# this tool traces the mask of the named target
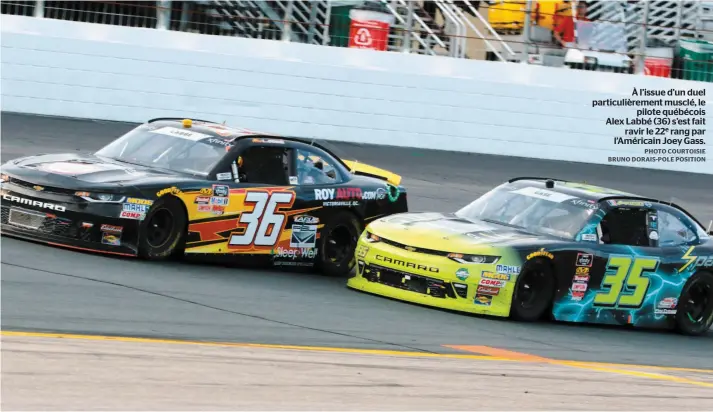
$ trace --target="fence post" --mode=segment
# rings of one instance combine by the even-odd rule
[[[161,0],[157,2],[157,29],[164,30],[168,30],[170,27],[171,10],[172,0]]]
[[[39,18],[44,18],[44,14],[45,4],[44,0],[37,0],[35,6],[34,13],[34,17]]]
[[[637,74],[645,75],[645,63],[646,55],[645,57],[647,40],[649,9],[649,2],[644,0],[643,5],[644,8],[643,13],[643,19],[641,35],[639,40],[640,40],[638,61]]]

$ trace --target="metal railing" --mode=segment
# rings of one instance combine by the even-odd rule
[[[680,77],[713,82],[713,47],[679,56],[673,55],[682,40],[713,39],[713,32],[706,24],[713,21],[713,8],[696,1],[662,1],[634,2],[615,0],[589,2],[588,19],[609,29],[596,31],[594,43],[619,42],[626,49],[609,55],[631,65],[611,66],[591,63],[592,59],[577,45],[564,49],[552,43],[551,32],[538,24],[539,18],[529,19],[538,1],[509,2],[511,12],[515,2],[520,6],[518,30],[494,28],[489,15],[505,4],[503,0],[486,3],[466,0],[437,0],[430,2],[403,0],[374,0],[395,19],[385,34],[386,50],[458,58],[476,58],[588,70]],[[351,21],[348,12],[355,2],[310,1],[306,0],[155,1],[19,1],[3,0],[1,13],[95,23],[193,32],[205,34],[288,41],[340,47],[349,47]]]

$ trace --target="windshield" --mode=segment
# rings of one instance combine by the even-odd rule
[[[189,130],[172,127],[163,127],[152,130],[145,125],[131,131],[98,151],[96,155],[144,166],[161,168],[183,173],[203,175],[207,175],[214,166],[225,154],[229,144],[228,140]]]
[[[473,220],[483,220],[504,225],[518,227],[532,233],[550,235],[573,240],[593,213],[598,207],[596,202],[545,189],[533,187],[516,188],[511,185],[503,185],[489,192],[455,213],[460,217]]]

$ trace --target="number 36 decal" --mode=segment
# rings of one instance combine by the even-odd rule
[[[631,308],[637,308],[642,306],[647,291],[650,285],[650,281],[646,275],[653,272],[658,268],[659,262],[658,258],[646,257],[638,257],[634,259],[630,256],[616,255],[610,257],[607,265],[607,269],[601,285],[602,291],[596,294],[594,298],[594,305],[605,306],[613,306]]]
[[[253,210],[249,212],[243,212],[240,217],[239,223],[247,226],[243,234],[235,234],[230,237],[229,246],[246,246],[250,245],[261,246],[271,246],[275,245],[282,230],[286,219],[284,213],[277,212],[276,210],[291,207],[295,199],[295,192],[275,192],[271,193],[260,191],[251,191],[246,194],[245,200],[245,204],[254,204]]]

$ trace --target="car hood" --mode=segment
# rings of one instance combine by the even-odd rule
[[[45,186],[79,189],[95,186],[132,186],[144,182],[173,184],[180,175],[171,172],[123,163],[91,155],[79,154],[49,154],[26,157],[14,160],[4,164],[2,172],[12,177],[32,183]]]
[[[505,226],[482,221],[462,219],[454,215],[448,215],[437,213],[403,213],[389,216],[373,222],[368,226],[367,230],[384,239],[409,246],[446,252],[463,253],[475,253],[494,247],[510,247],[540,245],[555,243],[556,239]]]

